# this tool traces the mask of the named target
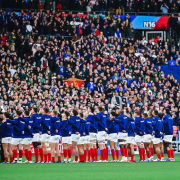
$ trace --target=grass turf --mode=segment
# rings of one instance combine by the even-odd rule
[[[128,163],[111,162],[105,163],[76,163],[66,164],[62,163],[58,164],[6,164],[0,164],[0,180],[21,180],[19,179],[28,180],[57,180],[55,179],[62,180],[102,180],[123,179],[127,180],[132,179],[151,179],[160,180],[171,179],[175,180],[180,178],[180,170],[179,172],[180,164],[180,155],[175,155],[176,162],[150,162]],[[138,160],[138,155],[136,155],[135,159]],[[111,157],[109,154],[109,161]],[[72,159],[74,160],[74,156]],[[164,157],[167,158],[167,156]]]

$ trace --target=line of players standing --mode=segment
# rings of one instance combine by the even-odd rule
[[[31,143],[33,143],[35,155],[35,159],[34,163],[55,163],[55,151],[57,154],[57,162],[61,163],[61,155],[59,149],[59,141],[62,136],[64,163],[71,162],[72,149],[74,151],[75,157],[74,163],[81,162],[107,162],[109,150],[107,146],[107,141],[109,141],[113,162],[136,162],[134,158],[134,144],[136,143],[138,147],[140,159],[138,161],[153,161],[154,149],[155,149],[158,158],[154,161],[164,161],[164,155],[163,144],[167,151],[168,159],[165,161],[175,161],[174,156],[174,152],[171,144],[173,136],[173,120],[169,114],[169,110],[165,108],[163,119],[160,119],[156,110],[152,112],[144,113],[141,118],[140,112],[135,112],[133,117],[124,110],[116,110],[116,112],[111,112],[110,115],[99,106],[95,110],[92,106],[87,109],[87,113],[83,113],[79,110],[65,111],[61,115],[61,119],[57,116],[57,112],[53,110],[50,115],[48,108],[39,109],[39,114],[37,108],[32,108],[31,112],[25,110],[22,115],[20,111],[16,111],[13,121],[9,119],[9,113],[5,112],[1,127],[1,135],[5,159],[4,163],[8,163],[8,154],[10,157],[10,163],[22,163],[23,150],[24,150],[26,159],[25,163],[32,163]],[[119,161],[119,149],[117,145],[118,140],[123,160]],[[100,150],[100,160],[98,160],[98,147]],[[19,149],[19,160],[17,160],[18,151]],[[148,158],[145,160],[145,151]],[[88,151],[88,159],[86,159],[87,153]]]

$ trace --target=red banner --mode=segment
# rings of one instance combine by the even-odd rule
[[[72,82],[75,87],[76,88],[78,88],[79,86],[79,89],[84,82],[85,81],[80,79],[74,78],[70,78],[68,79],[63,81],[64,85],[66,81],[70,87],[71,84]]]

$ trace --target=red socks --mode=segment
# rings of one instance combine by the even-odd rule
[[[152,156],[154,156],[154,148],[149,148],[151,155]]]
[[[111,149],[112,159],[114,162],[115,158],[115,150],[113,149]]]
[[[92,147],[90,150],[90,153],[92,161],[94,161],[94,151]],[[88,154],[89,156],[89,151]]]
[[[61,156],[58,156],[58,161],[61,161]]]
[[[106,159],[108,162],[108,155],[109,149],[107,145],[106,150]]]
[[[144,161],[145,159],[145,150],[146,149],[142,148],[142,157]]]
[[[84,160],[84,153],[83,155],[79,155],[80,161],[81,162],[85,161]]]
[[[48,155],[48,161],[51,161],[51,153],[46,154]]]
[[[171,158],[174,158],[174,150],[173,149],[169,151],[171,151]]]
[[[8,162],[8,157],[5,157],[5,162]]]
[[[10,157],[10,162],[13,162],[13,157]]]
[[[121,147],[120,149],[122,157],[123,156],[126,156],[124,154],[125,150],[124,152],[124,147]]]
[[[142,162],[143,159],[142,153],[143,154],[142,150],[143,152],[142,148],[139,148],[139,153],[140,159]]]
[[[119,150],[116,150],[116,160],[119,160]]]
[[[31,151],[32,150],[28,151],[29,159],[29,161],[32,161],[32,155]]]
[[[124,156],[127,157],[128,157],[128,152],[127,148],[124,148]]]
[[[16,158],[17,158],[17,150],[15,149],[11,152],[13,152],[13,157]]]
[[[34,148],[35,156],[35,162],[38,162],[38,148]]]
[[[63,150],[64,155],[64,159],[66,159],[68,154],[68,150],[66,149]]]
[[[84,150],[84,161],[86,161],[86,158],[87,152],[88,151]]]
[[[131,156],[131,160],[134,160],[134,154],[129,155]]]
[[[71,150],[69,148],[68,153],[68,158],[71,159]]]
[[[44,154],[44,161],[47,162],[47,154]]]
[[[75,161],[78,161],[78,156],[75,156]]]
[[[159,154],[157,154],[157,157],[160,161],[161,159],[161,155]]]
[[[91,153],[90,149],[89,151],[88,149],[88,163],[90,161]]]
[[[23,151],[21,150],[19,150],[19,158],[22,158],[23,155]]]
[[[151,157],[151,153],[149,153],[148,155],[147,153],[147,158],[150,158]]]
[[[29,154],[28,149],[23,150],[25,151],[26,160],[29,161]]]
[[[97,153],[98,155],[97,151],[98,152],[97,148],[95,148],[93,149],[94,155],[94,160],[97,161]]]
[[[52,157],[52,162],[55,162],[55,157]]]
[[[41,148],[39,149],[40,155],[40,160],[42,163],[43,159],[43,149]]]
[[[171,150],[167,150],[168,159],[172,158],[171,157]]]

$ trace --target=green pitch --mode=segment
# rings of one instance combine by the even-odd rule
[[[58,164],[0,164],[0,180],[57,180],[115,180],[130,180],[128,179],[134,180],[145,179],[145,180],[149,179],[154,180],[163,180],[170,179],[176,180],[180,179],[180,155],[175,155],[176,162],[151,162],[129,163],[110,162],[106,163],[92,163],[62,164],[64,163]],[[137,160],[138,156],[136,155],[135,159]],[[109,158],[111,157],[109,154]]]

